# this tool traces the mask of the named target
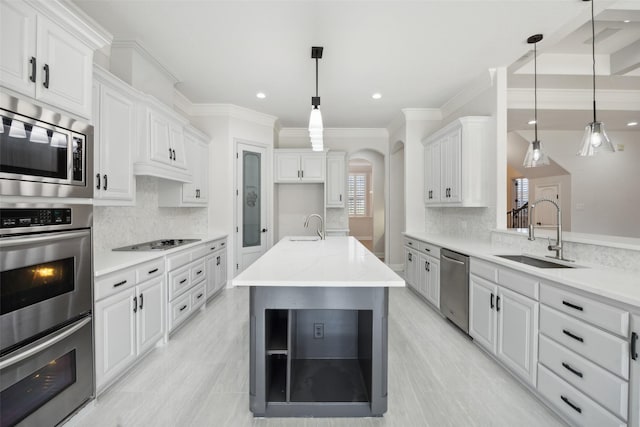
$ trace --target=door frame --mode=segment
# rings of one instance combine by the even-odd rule
[[[554,181],[554,182],[535,184],[534,189],[534,193],[535,199],[533,200],[530,198],[529,202],[532,202],[536,200],[540,199],[541,195],[545,188],[555,187],[557,190],[556,195],[557,197],[555,201],[561,208],[562,198],[562,192],[561,183],[558,181]],[[538,210],[537,208],[535,212],[536,217],[531,219],[537,226]],[[554,227],[551,225],[544,225],[544,224],[540,227]]]
[[[273,149],[271,145],[243,139],[235,138],[233,144],[235,156],[234,167],[234,192],[239,191],[241,166],[239,155],[242,146],[247,146],[265,150],[265,157],[263,161],[264,174],[265,178],[263,183],[264,187],[265,220],[267,228],[265,246],[265,252],[269,250],[273,244],[273,159]],[[239,194],[236,194],[233,205],[233,228],[234,236],[233,273],[232,277],[236,276],[240,270],[242,242],[239,240],[240,236],[239,229],[241,225],[239,206]]]

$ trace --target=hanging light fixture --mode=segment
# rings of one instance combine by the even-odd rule
[[[596,114],[596,103],[595,94],[596,90],[595,81],[596,77],[595,60],[595,31],[594,8],[594,0],[582,0],[591,2],[592,52],[593,82],[593,121],[586,126],[580,147],[577,155],[582,156],[592,156],[599,151],[615,152],[615,149],[606,132],[604,123],[597,121]]]
[[[311,58],[316,60],[316,95],[312,99],[312,105],[313,107],[310,114],[309,124],[309,128],[308,128],[313,151],[323,151],[323,125],[321,113],[319,108],[320,102],[320,98],[318,94],[318,59],[322,59],[323,47],[311,47]]]
[[[542,149],[541,142],[538,140],[537,125],[538,127],[537,112],[537,43],[543,39],[543,34],[536,34],[531,36],[527,39],[527,43],[534,45],[534,139],[528,148],[523,164],[524,167],[528,168],[549,165],[549,159]]]

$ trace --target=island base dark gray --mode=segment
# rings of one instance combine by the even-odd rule
[[[387,411],[387,341],[388,287],[276,287],[260,286],[250,288],[250,409],[256,417],[370,417],[381,416]]]

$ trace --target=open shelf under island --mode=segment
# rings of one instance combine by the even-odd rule
[[[250,286],[250,409],[255,416],[276,417],[361,417],[381,416],[387,411],[387,337],[388,287],[404,287],[406,282],[352,237],[329,237],[325,240],[309,241],[285,238],[234,279],[234,286]]]

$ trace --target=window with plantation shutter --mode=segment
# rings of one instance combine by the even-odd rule
[[[353,173],[348,175],[348,210],[349,216],[368,216],[368,190],[367,186],[368,180],[368,175],[360,173]]]

